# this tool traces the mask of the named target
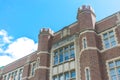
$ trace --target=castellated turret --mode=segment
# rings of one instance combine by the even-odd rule
[[[45,51],[49,52],[49,51],[51,47],[51,43],[50,45],[53,34],[53,31],[51,29],[47,28],[42,28],[44,29],[41,29],[38,37],[39,39],[38,47],[38,51]]]
[[[93,9],[92,10],[92,6],[91,8],[88,4],[88,6],[84,5],[82,7],[78,8],[78,10],[77,19],[79,24],[80,30],[90,29],[94,29],[95,27],[96,20],[96,16]]]

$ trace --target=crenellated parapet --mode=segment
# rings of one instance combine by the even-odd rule
[[[95,29],[96,17],[94,11],[91,6],[87,5],[89,6],[83,5],[82,7],[78,8],[78,11],[77,18],[80,29],[81,30],[94,29]]]
[[[95,16],[94,11],[94,9],[90,6],[88,5],[84,5],[79,8],[78,9],[79,12],[88,11],[92,12]]]
[[[53,35],[55,33],[49,28],[43,28],[40,30],[40,34],[48,34]]]

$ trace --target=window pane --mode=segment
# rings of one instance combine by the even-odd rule
[[[65,51],[68,51],[68,47],[69,46],[65,47]]]
[[[86,68],[86,80],[90,80],[90,74],[88,73],[90,73],[88,68],[87,70]]]
[[[87,44],[86,39],[83,39],[83,48],[86,48],[87,46]]]
[[[120,80],[120,67],[118,67],[117,70],[117,72],[119,80]]]
[[[65,60],[66,62],[69,58],[69,53],[67,52],[64,53]]]
[[[58,64],[58,53],[56,51],[54,54],[54,63],[55,65]]]
[[[116,64],[116,66],[120,66],[120,60],[119,60],[115,62]]]
[[[65,80],[68,80],[69,78],[69,73],[67,73],[69,72],[65,73]]]
[[[109,36],[113,36],[114,34],[113,30],[112,32],[111,30],[109,33]]]
[[[64,77],[62,73],[59,77],[59,80],[64,80]]]
[[[71,51],[70,49],[70,58],[74,58],[75,57],[74,50],[73,48]]]
[[[14,80],[17,80],[17,71],[15,71],[14,78]]]
[[[75,71],[71,71],[71,78],[75,78],[76,76],[76,75]]]
[[[115,46],[116,44],[115,37],[113,36],[109,38],[111,39],[110,40],[111,46]]]
[[[112,76],[111,79],[112,80],[117,80],[117,77],[116,76]]]
[[[111,77],[112,76],[116,76],[115,69],[111,69],[110,72]]]
[[[115,66],[113,62],[110,62],[109,65],[110,68],[113,68]]]
[[[56,76],[52,78],[54,79],[52,80],[58,80],[57,76]]]
[[[63,61],[63,49],[60,49],[60,53],[59,62],[62,63]]]
[[[107,39],[104,40],[105,48],[110,48],[109,40]]]
[[[74,46],[72,43],[70,46],[71,49],[75,47]]]
[[[103,35],[103,39],[104,39],[108,38],[108,34],[106,33],[104,34]]]

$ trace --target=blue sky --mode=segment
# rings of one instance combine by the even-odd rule
[[[38,38],[38,34],[41,28],[46,27],[46,28],[50,28],[55,32],[72,23],[76,21],[77,9],[83,5],[88,5],[92,6],[95,12],[97,21],[98,21],[118,11],[120,11],[120,0],[0,0],[0,61],[5,61],[4,63],[0,62],[0,66],[5,65],[28,54],[36,50],[37,46]],[[24,48],[23,46],[24,43]]]

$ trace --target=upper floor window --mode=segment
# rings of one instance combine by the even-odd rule
[[[58,63],[58,52],[56,50],[54,53],[54,65],[57,65]]]
[[[32,63],[31,64],[31,74],[29,75],[33,76],[35,73],[36,65],[37,67],[36,61]]]
[[[68,46],[66,46],[64,52],[65,50],[64,56],[66,62],[69,58],[69,51]]]
[[[70,58],[74,58],[75,57],[74,50],[74,45],[72,43],[70,46]]]
[[[60,55],[59,59],[59,62],[62,63],[63,61],[63,49],[61,48],[59,53],[60,53],[59,57]]]
[[[7,76],[5,75],[4,74],[3,80],[7,80]]]
[[[117,42],[116,44],[115,34],[113,30],[112,30],[110,31],[109,31],[103,34],[103,38],[104,48],[106,49],[116,46]]]
[[[17,80],[17,71],[15,71],[13,75],[13,79],[16,80]]]
[[[18,75],[18,80],[22,80],[22,77],[23,69],[20,69]]]
[[[75,57],[74,46],[74,44],[70,44],[70,45],[65,46],[58,49],[54,51],[54,57],[53,55],[54,59],[53,57],[54,61],[53,60],[54,64],[55,65],[56,65],[60,63],[62,63],[69,60],[70,59]]]
[[[120,60],[115,60],[108,63],[109,67],[108,65],[109,69],[109,72],[110,80],[120,80]]]
[[[19,68],[21,69],[16,69],[16,70],[3,75],[3,80],[22,80],[22,78],[23,68]]]
[[[87,48],[87,41],[85,36],[82,40],[83,49]]]

